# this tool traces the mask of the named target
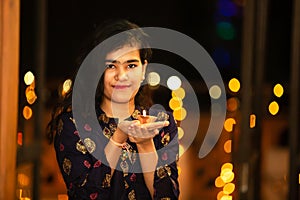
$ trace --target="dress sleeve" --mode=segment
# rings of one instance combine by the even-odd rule
[[[65,113],[60,116],[57,132],[55,137],[54,146],[56,153],[56,158],[62,175],[67,188],[69,197],[72,199],[108,199],[110,191],[111,170],[108,166],[104,165],[101,161],[92,156],[87,150],[80,138],[77,130],[73,120],[71,114]]]
[[[159,158],[158,162],[158,166],[155,172],[154,179],[154,186],[155,190],[154,199],[162,199],[177,200],[179,197],[179,189],[178,174],[177,165],[179,153],[178,133],[178,129],[173,116],[170,112],[169,114],[168,112],[170,125],[161,130],[159,135],[154,140]]]

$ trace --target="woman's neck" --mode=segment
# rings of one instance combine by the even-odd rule
[[[111,101],[103,101],[101,105],[100,106],[101,108],[105,113],[108,117],[119,118],[119,120],[123,120],[129,117],[134,112],[135,108],[134,100],[127,103],[115,103]]]

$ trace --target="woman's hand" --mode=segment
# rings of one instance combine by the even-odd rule
[[[140,121],[137,120],[128,127],[128,136],[130,141],[135,143],[137,144],[141,144],[149,142],[158,134],[160,129],[164,127],[169,125],[169,122],[167,121],[153,122],[145,123],[141,124]]]

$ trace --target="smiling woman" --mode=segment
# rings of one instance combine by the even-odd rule
[[[156,121],[150,120],[143,123],[139,121],[142,112],[151,106],[151,96],[145,96],[145,87],[141,87],[152,52],[148,43],[148,36],[135,24],[123,19],[114,21],[107,21],[97,30],[90,49],[84,54],[83,58],[97,45],[118,33],[124,33],[124,37],[120,37],[109,46],[104,53],[104,61],[99,61],[105,67],[104,72],[101,76],[96,92],[95,107],[98,122],[101,127],[101,131],[95,130],[88,120],[83,122],[77,119],[72,106],[72,99],[78,97],[73,95],[74,89],[69,92],[62,101],[54,110],[48,126],[48,134],[49,142],[54,144],[58,164],[68,191],[69,199],[109,199],[116,200],[135,199],[139,200],[162,199],[178,200],[179,196],[179,189],[177,165],[178,151],[179,147],[177,134],[178,130],[174,118],[170,112],[164,114],[165,118]],[[167,146],[171,148],[161,154],[157,151]],[[92,137],[80,138],[86,133]],[[160,111],[150,113],[153,114],[162,115]]]

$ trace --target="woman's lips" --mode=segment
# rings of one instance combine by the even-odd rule
[[[129,85],[116,85],[112,87],[114,87],[114,89],[124,89],[129,88]]]

